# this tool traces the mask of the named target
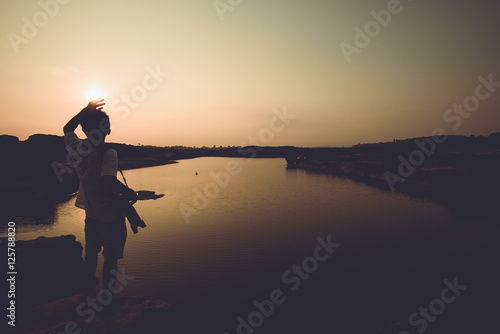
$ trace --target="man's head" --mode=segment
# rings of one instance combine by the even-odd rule
[[[85,114],[82,119],[80,123],[83,131],[86,135],[89,140],[92,141],[95,145],[99,145],[103,143],[106,136],[111,133],[110,127],[110,123],[109,116],[103,111],[100,110],[95,112]]]

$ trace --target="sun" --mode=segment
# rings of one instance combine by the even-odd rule
[[[102,89],[94,87],[94,88],[88,88],[85,94],[85,98],[89,101],[97,99],[102,97],[103,99],[105,94]]]

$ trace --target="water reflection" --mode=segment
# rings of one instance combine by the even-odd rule
[[[57,214],[60,209],[60,207],[74,200],[74,195],[63,198],[48,200],[37,203],[26,203],[12,211],[17,212],[14,214],[10,214],[1,218],[4,221],[14,221],[21,230],[25,232],[29,232],[40,231],[46,228],[50,228],[55,223]],[[0,228],[0,232],[3,233],[6,231],[6,226],[2,225]]]

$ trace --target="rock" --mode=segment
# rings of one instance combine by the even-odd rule
[[[15,248],[16,259],[15,268],[17,273],[16,282],[16,304],[21,305],[25,310],[37,305],[73,295],[82,291],[84,272],[84,266],[82,256],[82,247],[73,235],[68,235],[52,238],[40,237],[34,240],[26,241],[17,241]],[[3,255],[7,253],[7,241],[1,240],[0,251]]]

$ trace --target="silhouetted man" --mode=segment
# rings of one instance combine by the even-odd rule
[[[120,195],[127,199],[135,202],[138,198],[135,192],[117,180],[118,161],[117,152],[113,149],[106,149],[104,144],[105,138],[111,132],[110,127],[109,117],[102,109],[104,99],[98,99],[91,102],[64,126],[64,141],[67,149],[72,158],[80,181],[78,193],[75,205],[85,210],[85,263],[88,274],[88,286],[85,292],[85,296],[95,296],[95,291],[98,281],[95,275],[98,261],[98,254],[104,247],[103,287],[108,290],[113,270],[117,270],[117,260],[122,258],[127,234],[124,215],[115,204],[114,197]],[[85,141],[80,140],[74,132],[79,124],[87,137]]]

